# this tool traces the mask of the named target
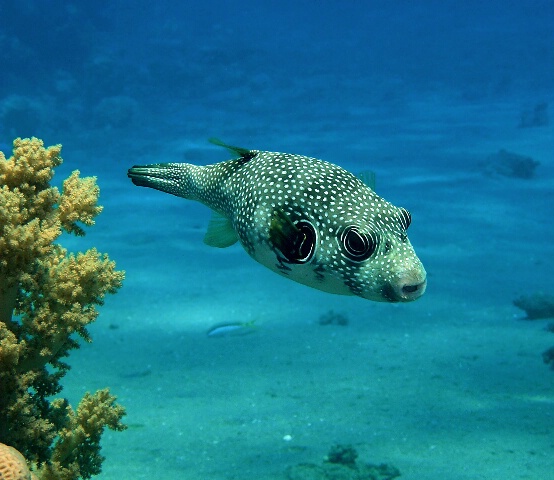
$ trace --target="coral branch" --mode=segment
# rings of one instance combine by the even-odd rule
[[[106,294],[116,292],[122,285],[124,273],[116,270],[114,262],[94,248],[74,255],[55,242],[63,231],[83,236],[85,232],[78,222],[90,227],[102,209],[98,204],[99,189],[94,177],[80,178],[77,170],[64,182],[62,194],[50,184],[54,174],[54,168],[62,163],[60,145],[44,149],[42,141],[35,139],[15,139],[13,156],[8,159],[0,152],[0,393],[0,441],[18,449],[34,465],[40,479],[73,480],[99,474],[103,459],[100,455],[100,437],[106,426],[117,431],[124,428],[120,421],[124,412],[107,389],[85,395],[75,413],[65,400],[50,400],[63,389],[59,382],[70,367],[62,359],[78,346],[75,336],[91,341],[86,327],[98,317],[97,307],[103,304]]]
[[[97,205],[99,191],[95,177],[79,178],[80,171],[74,171],[69,178],[64,181],[63,186],[63,191],[59,206],[59,213],[61,224],[66,231],[82,236],[86,232],[77,225],[78,220],[88,226],[94,225],[94,218],[102,211],[102,207]]]
[[[98,391],[94,394],[86,393],[79,405],[76,412],[69,406],[59,401],[57,407],[65,409],[68,422],[66,426],[61,430],[53,450],[51,461],[38,469],[40,480],[70,480],[76,478],[89,478],[93,475],[100,474],[103,458],[100,454],[100,440],[105,427],[119,431],[127,428],[119,421],[124,413],[123,408],[115,403],[115,397],[110,394],[108,389]]]

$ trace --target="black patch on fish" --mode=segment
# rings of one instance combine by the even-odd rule
[[[400,300],[399,299],[392,286],[393,285],[391,285],[387,283],[382,289],[382,297],[390,302],[397,302]]]
[[[296,264],[303,264],[309,262],[315,253],[317,241],[317,235],[316,230],[312,224],[305,220],[300,220],[294,223],[290,219],[282,210],[276,210],[271,220],[269,232],[269,237],[272,244],[282,255],[287,263]]]
[[[292,270],[287,264],[286,260],[279,252],[275,250],[277,258],[278,263],[276,264],[276,268],[284,275],[288,275]]]
[[[345,285],[347,286],[352,293],[354,295],[358,296],[362,296],[363,290],[359,285],[357,285],[353,279],[348,279],[348,278],[344,280]]]
[[[320,264],[314,269],[314,272],[316,275],[317,280],[324,283],[326,270],[324,266],[325,265]]]

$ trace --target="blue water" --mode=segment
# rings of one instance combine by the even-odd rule
[[[308,462],[320,464],[333,443],[353,444],[362,462],[394,464],[406,479],[548,479],[554,470],[554,373],[542,362],[541,352],[554,344],[554,335],[543,330],[548,321],[524,322],[512,299],[537,292],[552,293],[554,176],[554,1],[292,1],[82,2],[2,0],[0,10],[0,149],[9,155],[13,137],[37,136],[48,145],[62,143],[64,161],[53,183],[59,184],[73,169],[98,177],[104,211],[85,238],[63,238],[64,245],[77,251],[96,245],[128,273],[123,289],[107,301],[91,331],[94,341],[72,354],[63,394],[75,404],[85,392],[109,386],[127,408],[127,432],[105,432],[102,479],[287,479],[286,467]],[[326,294],[282,279],[256,263],[237,245],[224,250],[211,249],[201,242],[210,214],[204,206],[132,185],[125,173],[132,164],[185,161],[202,165],[228,159],[226,152],[206,142],[210,136],[247,148],[303,154],[329,160],[355,172],[370,169],[377,173],[377,193],[412,212],[410,239],[428,271],[428,293],[414,304],[392,305]],[[532,179],[503,175],[493,155],[502,149],[540,161]],[[214,324],[256,321],[254,334],[210,339],[205,332]],[[348,325],[320,325],[319,318],[332,310],[348,317]]]

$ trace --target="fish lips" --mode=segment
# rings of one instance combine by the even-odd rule
[[[390,302],[410,302],[418,299],[425,293],[427,285],[426,275],[424,275],[418,279],[411,278],[412,276],[404,277],[393,283],[387,283],[382,290],[383,300]]]

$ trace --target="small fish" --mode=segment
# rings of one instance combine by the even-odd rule
[[[215,337],[238,336],[242,336],[254,333],[255,330],[254,321],[248,322],[240,322],[224,323],[218,324],[210,328],[206,333],[208,337]]]
[[[135,185],[152,188],[184,198],[201,202],[211,208],[213,213],[204,241],[211,246],[225,248],[239,241],[247,253],[257,261],[282,276],[317,289],[335,294],[354,295],[376,301],[409,302],[422,296],[426,288],[426,273],[407,236],[412,217],[406,209],[397,207],[378,196],[368,184],[339,166],[317,159],[300,155],[253,150],[227,145],[218,140],[211,141],[230,150],[238,158],[206,166],[197,166],[185,163],[163,163],[131,167],[127,173]],[[367,182],[373,181],[371,175],[363,174]]]

